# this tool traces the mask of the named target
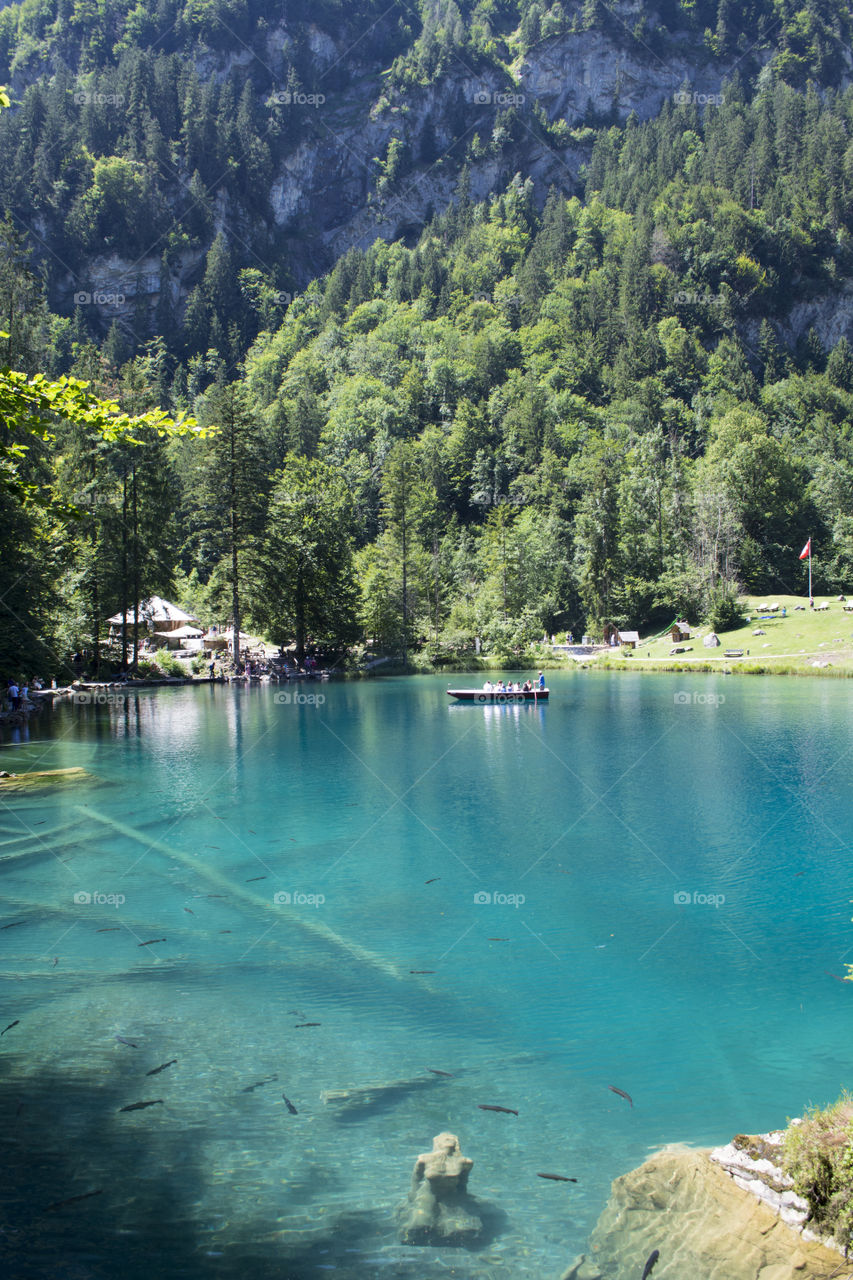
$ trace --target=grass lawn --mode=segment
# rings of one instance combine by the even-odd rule
[[[703,639],[712,631],[708,624],[693,629],[690,639],[681,643],[685,652],[675,655],[670,652],[675,647],[669,633],[662,639],[642,641],[630,657],[617,650],[597,660],[609,667],[623,669],[689,669],[693,667],[742,671],[795,672],[805,674],[853,674],[853,612],[847,614],[836,597],[815,597],[815,605],[828,604],[827,610],[810,610],[807,598],[774,594],[746,597],[743,608],[750,621],[734,630],[717,633],[721,642],[719,648],[704,648]],[[769,617],[759,605],[779,604],[779,610]],[[743,650],[743,658],[725,658],[725,650]],[[766,634],[755,635],[757,629]]]

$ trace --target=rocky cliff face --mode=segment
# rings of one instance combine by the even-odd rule
[[[472,197],[477,200],[506,185],[516,172],[532,179],[540,205],[551,185],[568,195],[575,194],[579,169],[590,150],[567,134],[551,135],[546,124],[563,121],[571,128],[595,118],[649,118],[680,94],[701,106],[719,100],[726,76],[737,66],[744,71],[745,60],[712,61],[699,42],[673,38],[657,52],[633,33],[637,9],[629,2],[615,8],[602,29],[567,33],[539,42],[516,66],[514,80],[492,68],[480,72],[461,57],[453,59],[445,75],[428,85],[387,91],[385,75],[367,63],[357,64],[344,39],[313,27],[308,34],[317,71],[311,93],[284,89],[284,68],[293,37],[283,22],[271,27],[265,40],[264,67],[282,83],[258,105],[279,112],[279,118],[297,125],[293,147],[280,158],[268,193],[272,216],[294,285],[300,289],[352,246],[367,247],[376,239],[415,238],[429,218],[451,200],[463,163],[469,163]],[[108,299],[101,307],[106,320],[132,313],[140,289],[154,308],[160,287],[156,262],[126,262],[114,256],[90,263],[89,293]],[[234,67],[248,72],[253,55],[245,49],[218,55],[206,50],[197,60],[198,73],[221,81]],[[180,305],[201,273],[203,248],[174,264],[171,284],[174,301]],[[403,142],[405,159],[398,174],[381,184],[382,164],[392,138]],[[239,225],[238,213],[224,197],[215,204],[215,232]],[[346,90],[331,89],[332,71],[343,58],[351,62]],[[69,301],[80,285],[69,277],[66,286]],[[511,108],[516,118],[508,129],[504,117]]]

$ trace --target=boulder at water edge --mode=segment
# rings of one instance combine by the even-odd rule
[[[767,1204],[740,1186],[705,1151],[670,1146],[613,1183],[609,1201],[590,1238],[590,1250],[563,1273],[562,1280],[638,1280],[653,1250],[660,1251],[651,1280],[823,1280],[842,1275],[840,1254],[820,1243],[807,1240]]]

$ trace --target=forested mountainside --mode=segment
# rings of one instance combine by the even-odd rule
[[[622,6],[464,5],[292,5],[264,13],[242,6],[66,7],[28,1],[0,13],[0,45],[14,106],[0,115],[5,253],[1,283],[8,364],[54,376],[70,370],[133,413],[156,405],[215,428],[207,437],[105,443],[97,431],[66,425],[18,464],[52,499],[39,508],[2,495],[9,653],[19,662],[41,636],[47,665],[100,643],[99,627],[133,590],[178,594],[210,619],[239,615],[272,639],[341,648],[360,639],[391,652],[469,653],[477,635],[492,651],[512,656],[542,632],[596,630],[606,621],[645,629],[680,613],[722,624],[736,615],[738,590],[803,590],[798,550],[813,536],[817,589],[845,590],[853,576],[853,91],[848,86],[850,13],[842,4]]]
[[[0,12],[0,82],[9,84],[16,108],[0,118],[0,200],[31,233],[47,275],[51,305],[67,316],[80,304],[79,324],[101,338],[115,319],[136,343],[161,332],[172,350],[187,355],[205,351],[210,339],[208,272],[227,276],[227,319],[219,314],[219,329],[232,327],[236,353],[302,288],[352,246],[367,249],[376,237],[414,241],[432,215],[443,210],[466,163],[475,200],[502,189],[517,171],[532,177],[540,209],[550,186],[580,195],[595,129],[630,117],[654,118],[666,102],[716,103],[733,76],[752,82],[762,66],[793,87],[842,85],[852,67],[850,8],[839,0],[813,0],[800,10],[791,0],[707,0],[546,6],[542,0],[423,0],[422,4],[357,0],[263,4],[258,0],[161,0],[154,6],[121,0],[25,0]],[[227,260],[215,249],[218,235],[228,242]]]

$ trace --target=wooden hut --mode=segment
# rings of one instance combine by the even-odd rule
[[[624,647],[632,649],[636,649],[640,641],[639,633],[635,630],[618,631],[619,643]]]
[[[675,644],[691,639],[691,630],[690,625],[682,621],[675,621],[670,628],[671,638]]]
[[[195,629],[199,628],[198,619],[187,613],[176,605],[157,596],[153,596],[141,604],[139,612],[140,627],[151,633],[162,635],[190,626]],[[117,613],[108,619],[109,626],[115,631],[120,630],[123,622],[123,614]],[[134,624],[135,609],[131,608],[127,611],[126,620],[128,628],[132,628]]]

